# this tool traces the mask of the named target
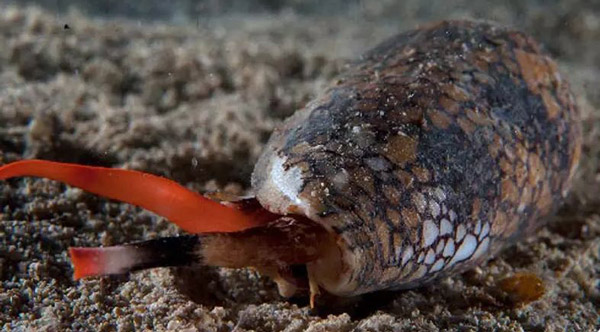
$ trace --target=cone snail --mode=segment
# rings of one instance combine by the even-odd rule
[[[166,179],[136,171],[32,160],[14,162],[0,168],[0,178],[35,176],[58,180],[103,196],[140,206],[167,218],[191,234],[103,248],[70,248],[76,278],[122,273],[159,266],[200,265],[254,268],[274,279],[282,295],[291,296],[303,287],[310,290],[313,298],[321,290],[344,297],[380,290],[409,288],[474,267],[516,240],[531,234],[558,208],[568,192],[581,152],[581,128],[578,111],[567,83],[558,72],[556,64],[528,35],[485,22],[443,21],[397,35],[357,58],[323,93],[289,118],[273,133],[255,167],[251,180],[253,197],[218,203]]]

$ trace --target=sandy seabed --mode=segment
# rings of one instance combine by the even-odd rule
[[[294,14],[242,16],[205,19],[186,26],[122,20],[94,20],[75,12],[59,15],[34,8],[0,7],[0,163],[32,158],[136,169],[166,176],[201,192],[221,190],[238,195],[247,192],[253,165],[274,127],[321,91],[349,59],[391,35],[433,19],[470,17],[493,19],[525,30],[544,43],[571,81],[584,118],[585,140],[584,155],[575,187],[564,209],[535,237],[504,250],[499,257],[472,271],[415,290],[373,294],[311,312],[305,299],[282,299],[271,281],[249,270],[205,269],[156,269],[119,277],[73,281],[67,247],[109,245],[177,234],[180,230],[163,219],[129,205],[112,202],[50,180],[18,179],[0,183],[0,326],[9,331],[392,331],[593,331],[600,325],[598,308],[600,304],[600,144],[600,9],[583,1],[563,0],[543,9],[527,3],[496,5],[492,2],[465,1],[458,10],[434,5],[426,14],[412,15],[411,3],[367,2],[352,15],[303,17]],[[497,285],[498,280],[518,272],[531,272],[542,279],[546,290],[542,299],[525,305],[513,305]]]

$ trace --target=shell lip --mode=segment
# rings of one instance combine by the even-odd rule
[[[252,181],[255,197],[266,210],[279,215],[299,215],[307,218],[323,227],[332,237],[332,243],[336,243],[323,253],[323,257],[315,261],[307,263],[308,276],[320,286],[331,294],[340,295],[352,295],[357,288],[350,283],[351,272],[355,269],[354,256],[345,244],[343,236],[334,231],[327,220],[332,216],[323,217],[319,215],[319,211],[303,191],[307,182],[305,170],[296,165],[290,166],[286,164],[287,158],[272,151],[266,151],[257,163],[252,176]]]

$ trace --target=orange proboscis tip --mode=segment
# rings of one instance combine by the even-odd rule
[[[28,176],[41,177],[59,181],[105,197],[132,204],[146,209],[166,218],[188,232],[193,233],[222,232],[233,232],[263,225],[274,219],[274,215],[263,209],[252,211],[244,211],[215,202],[168,179],[139,171],[88,166],[39,160],[24,160],[5,165],[0,168],[0,180],[15,177]]]
[[[104,271],[103,255],[101,251],[96,250],[96,248],[74,248],[69,248],[69,253],[74,269],[74,279],[77,280],[85,277],[102,275]]]

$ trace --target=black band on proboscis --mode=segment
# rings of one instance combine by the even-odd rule
[[[161,238],[145,241],[128,244],[124,246],[133,247],[142,257],[139,262],[135,264],[131,267],[131,271],[139,270],[156,267],[188,266],[202,263],[202,259],[200,251],[200,237],[196,235],[182,235],[184,236],[169,237]]]

